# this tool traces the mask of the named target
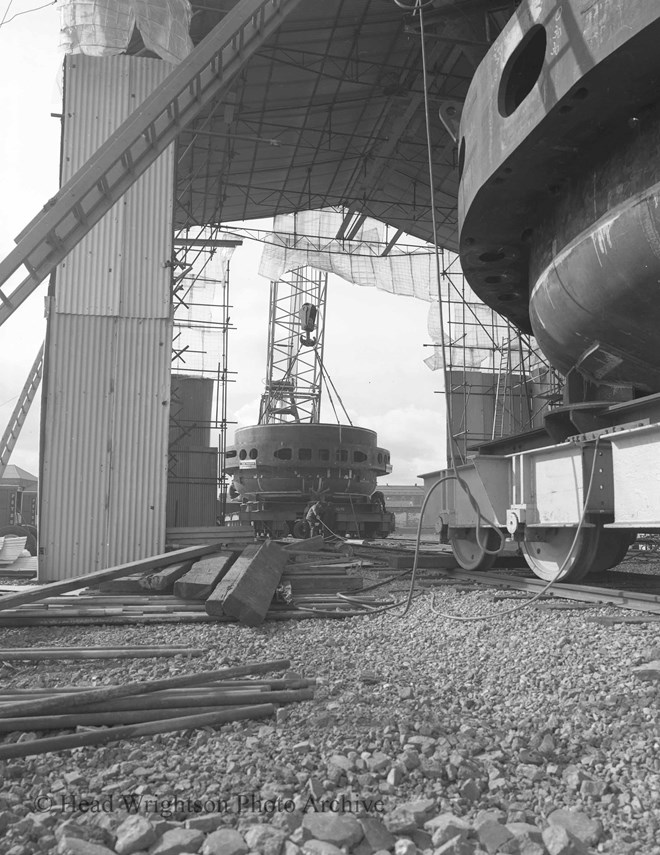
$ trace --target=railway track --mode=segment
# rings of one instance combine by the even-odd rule
[[[636,543],[631,549],[626,560],[615,569],[596,574],[588,577],[588,584],[554,583],[545,591],[548,583],[534,576],[527,567],[508,567],[482,572],[469,571],[458,568],[443,567],[421,570],[420,586],[435,587],[453,583],[463,583],[495,589],[499,591],[517,591],[530,598],[543,592],[543,600],[537,601],[560,600],[593,605],[612,606],[645,614],[660,621],[660,558],[655,537],[651,543],[645,544],[642,549],[635,549]],[[402,553],[414,550],[414,542],[401,539],[393,550],[389,547],[370,547],[371,557],[380,548],[385,561],[388,552]],[[422,542],[421,549],[451,556],[446,547]],[[657,565],[658,572],[648,572]],[[637,568],[643,568],[647,572],[637,572]]]
[[[496,572],[473,572],[461,570],[442,570],[435,571],[434,575],[445,580],[456,580],[501,590],[514,590],[527,593],[531,596],[544,592],[544,598],[560,599],[600,605],[611,605],[652,615],[656,615],[660,621],[660,580],[648,585],[640,581],[638,576],[643,576],[644,580],[655,578],[644,574],[609,573],[606,581],[601,577],[596,577],[591,585],[556,583],[545,591],[548,583],[542,580],[525,576]],[[442,583],[441,579],[431,580],[428,575],[420,584],[431,587]],[[653,590],[636,590],[640,584]]]

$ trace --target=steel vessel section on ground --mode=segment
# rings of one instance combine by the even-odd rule
[[[227,450],[225,469],[233,477],[235,489],[244,498],[309,497],[325,492],[328,496],[348,494],[369,497],[377,487],[377,477],[391,471],[388,451],[377,446],[377,434],[372,430],[351,426],[311,423],[290,423],[262,425],[240,428],[236,431],[234,446]]]

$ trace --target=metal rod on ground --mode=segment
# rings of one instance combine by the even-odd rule
[[[192,612],[187,612],[182,614],[118,615],[96,616],[84,615],[62,618],[56,613],[22,617],[19,612],[7,617],[0,615],[0,626],[129,626],[139,626],[147,624],[178,623],[239,623],[235,618],[214,616]],[[316,616],[311,614],[290,609],[286,610],[272,609],[266,614],[266,620],[305,620]],[[365,612],[357,610],[353,611],[343,610],[339,613],[331,616],[340,618],[351,617],[358,617]]]
[[[225,679],[234,676],[243,676],[251,674],[259,674],[290,668],[290,660],[276,660],[271,662],[247,664],[214,671],[191,674],[122,686],[89,690],[70,694],[63,698],[59,696],[42,699],[28,700],[3,706],[0,710],[0,717],[4,718],[44,712],[55,712],[70,705],[81,706],[114,698],[133,696],[176,687],[191,686],[209,681]]]
[[[195,704],[201,706],[244,706],[268,703],[279,703],[283,704],[313,699],[314,689],[297,690],[276,692],[263,691],[251,692],[211,692],[194,696]],[[159,697],[150,693],[150,695],[111,699],[92,704],[85,704],[82,710],[79,704],[69,703],[70,696],[59,696],[58,714],[74,714],[76,709],[81,709],[82,713],[123,711],[147,709],[156,710],[169,708],[175,703],[181,704],[183,697]],[[5,712],[10,705],[0,706],[0,718],[6,718]]]
[[[235,721],[267,717],[274,714],[275,706],[268,704],[217,711],[203,714],[110,728],[83,733],[71,734],[25,742],[0,745],[0,761],[8,759],[35,755],[71,749],[77,747],[106,744],[110,742],[154,734],[212,726]]]
[[[0,648],[0,660],[4,661],[23,660],[34,660],[65,659],[73,660],[86,659],[106,659],[167,657],[179,655],[194,657],[203,656],[208,650],[200,648],[162,648],[90,648],[86,649],[66,648]]]
[[[56,611],[39,615],[31,615],[23,616],[19,611],[7,616],[0,614],[0,627],[58,626],[140,625],[174,623],[178,624],[193,623],[238,623],[237,619],[226,616],[211,616],[207,614],[194,612],[138,615],[134,614],[114,614],[103,616],[81,614],[73,616],[61,617]],[[294,610],[280,610],[270,609],[266,616],[266,621],[303,620],[316,617],[315,615]],[[363,615],[364,611],[358,610],[353,611],[342,610],[339,614],[330,616],[342,618]]]
[[[243,681],[218,681],[196,686],[163,690],[153,693],[156,697],[170,696],[175,697],[180,695],[191,696],[205,693],[211,690],[256,690],[261,688],[265,690],[289,690],[309,688],[316,686],[316,678],[303,678],[301,679],[287,679]],[[8,687],[5,691],[0,692],[0,701],[10,696],[45,696],[72,693],[100,688],[99,686],[80,686],[78,687],[23,688]]]
[[[163,710],[131,710],[102,713],[92,713],[60,714],[48,716],[20,717],[8,719],[0,719],[0,733],[5,733],[17,731],[29,732],[49,730],[64,730],[80,726],[88,727],[135,724],[143,722],[159,721],[186,716],[198,715],[217,711],[217,707],[212,706],[194,707],[180,707]],[[223,711],[229,711],[240,708],[236,707],[223,707]]]
[[[187,697],[221,689],[232,690],[255,690],[260,689],[279,692],[288,689],[309,689],[316,685],[316,677],[311,677],[298,680],[238,680],[234,683],[230,680],[220,680],[216,683],[206,683],[200,686],[190,686],[179,689],[166,689],[152,694],[158,698],[166,696],[175,697],[182,695]],[[18,689],[11,686],[0,693],[0,701],[10,696],[19,697],[47,697],[51,695],[61,695],[101,688],[112,688],[108,686],[61,686],[50,688]]]

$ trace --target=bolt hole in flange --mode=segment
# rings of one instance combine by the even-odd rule
[[[500,261],[505,258],[505,253],[500,250],[495,251],[487,251],[480,254],[479,257],[480,260],[487,263],[492,263]]]
[[[547,37],[545,29],[542,25],[538,24],[531,27],[514,50],[504,67],[498,93],[498,109],[502,117],[507,118],[513,114],[533,89],[539,78],[544,64],[547,42]]]
[[[458,168],[459,180],[461,179],[463,172],[465,164],[466,150],[466,141],[464,136],[460,141],[458,160]]]

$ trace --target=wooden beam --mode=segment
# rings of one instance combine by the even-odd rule
[[[290,541],[278,541],[278,544],[282,546],[286,551],[294,553],[299,552],[304,552],[315,551],[323,548],[324,544],[324,539],[322,535],[318,535],[306,539]]]
[[[212,616],[231,616],[248,625],[255,626],[263,622],[289,556],[275,541],[267,541],[260,544],[253,544],[245,549],[226,575],[218,584],[206,602],[206,612]]]
[[[211,593],[220,580],[225,576],[240,554],[239,552],[223,552],[197,562],[189,571],[174,583],[174,595],[185,600],[205,600]]]
[[[140,586],[144,589],[156,591],[160,593],[171,593],[177,580],[190,571],[193,565],[192,560],[175,564],[162,570],[151,573],[143,577],[140,581]]]

